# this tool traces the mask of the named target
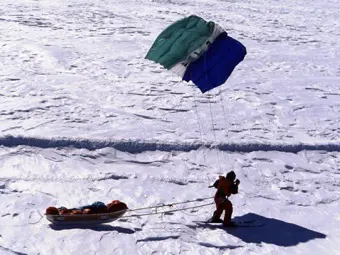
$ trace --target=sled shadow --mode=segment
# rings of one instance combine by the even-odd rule
[[[135,228],[133,229],[116,226],[107,225],[103,224],[99,225],[68,225],[59,225],[49,224],[50,228],[57,231],[63,230],[78,229],[83,229],[97,231],[115,231],[126,234],[133,234],[137,231],[138,231],[142,230],[139,228]]]
[[[288,247],[289,246],[294,246],[300,243],[307,242],[319,238],[326,238],[325,234],[311,230],[295,224],[282,221],[277,219],[269,218],[264,217],[253,213],[249,213],[242,216],[236,217],[233,219],[236,221],[240,221],[255,220],[256,223],[264,223],[264,225],[260,227],[246,228],[231,228],[225,229],[228,233],[248,243],[265,243]]]

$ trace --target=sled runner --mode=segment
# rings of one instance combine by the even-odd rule
[[[62,215],[46,215],[47,220],[48,220],[53,224],[63,225],[72,224],[100,224],[112,222],[118,219],[125,214],[125,212],[129,209],[125,209],[120,211],[108,213],[88,214],[84,214]]]

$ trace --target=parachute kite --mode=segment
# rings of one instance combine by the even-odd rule
[[[225,83],[235,68],[244,58],[246,54],[246,48],[238,41],[228,36],[227,32],[217,24],[211,21],[208,22],[198,16],[192,15],[175,22],[165,29],[156,39],[145,58],[160,64],[165,68],[172,71],[182,77],[182,80],[191,81],[204,93]]]

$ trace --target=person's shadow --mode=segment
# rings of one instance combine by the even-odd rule
[[[247,221],[254,220],[254,222],[248,224],[260,225],[257,227],[244,228],[242,227],[238,228],[238,227],[223,228],[227,233],[232,235],[248,243],[262,243],[260,242],[282,246],[294,246],[300,243],[307,242],[319,238],[326,238],[325,234],[311,230],[301,226],[291,223],[285,222],[281,220],[271,218],[267,218],[253,213],[249,213],[242,216],[236,217],[232,221]]]

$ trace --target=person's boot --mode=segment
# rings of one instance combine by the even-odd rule
[[[219,218],[213,216],[210,220],[211,223],[223,223],[223,220]]]

